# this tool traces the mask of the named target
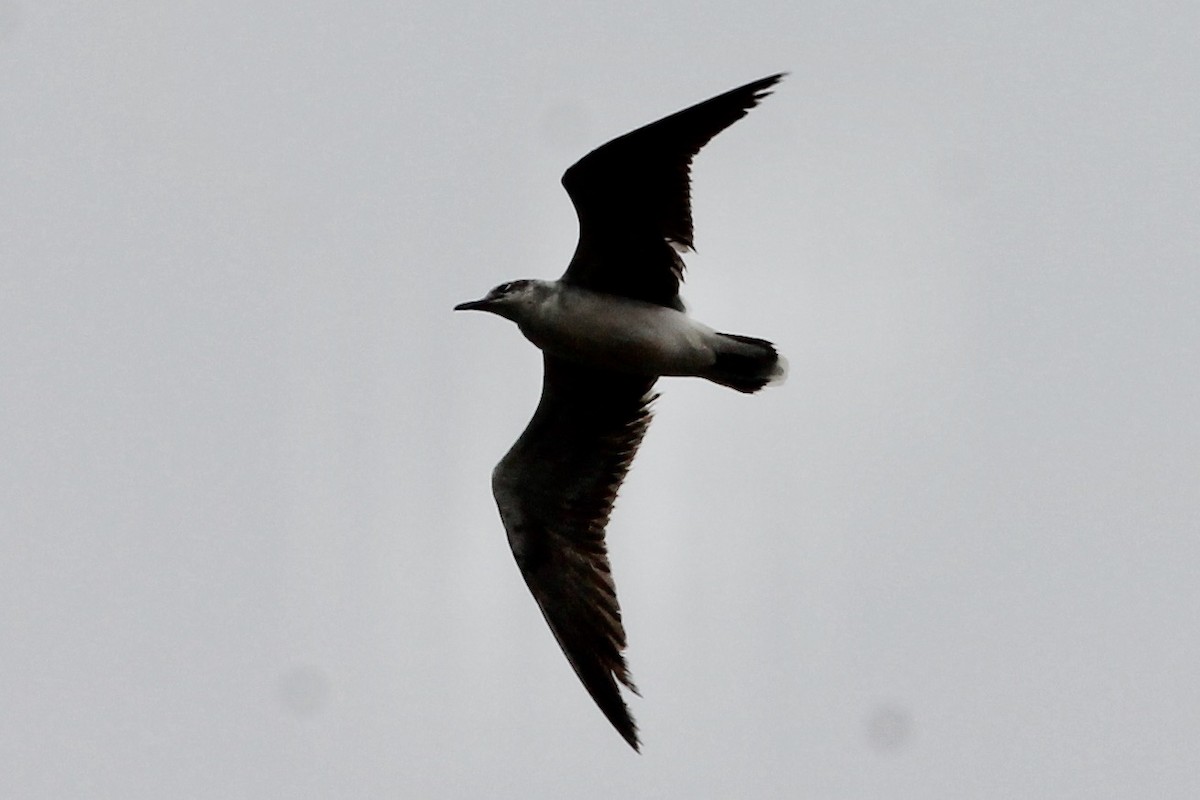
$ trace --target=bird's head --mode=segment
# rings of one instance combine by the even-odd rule
[[[453,310],[475,310],[486,311],[519,322],[527,311],[537,306],[546,297],[548,284],[544,281],[522,279],[504,283],[494,288],[483,298],[458,304]]]

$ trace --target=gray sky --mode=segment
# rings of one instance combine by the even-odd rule
[[[1200,795],[1200,422],[1200,53],[1197,3],[630,3],[84,2],[0,0],[0,700],[0,796],[26,799],[432,797],[1193,798]],[[557,179],[575,158],[614,135],[778,69],[792,72],[773,97],[705,149],[694,170],[697,247],[684,293],[695,315],[719,329],[774,339],[792,362],[788,386],[750,398],[702,383],[670,379],[609,531],[645,748],[634,756],[593,706],[556,647],[514,566],[489,493],[489,470],[527,422],[539,390],[539,357],[507,322],[449,310],[504,279],[558,276],[574,247],[575,217]]]

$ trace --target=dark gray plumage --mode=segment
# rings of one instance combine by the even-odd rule
[[[660,375],[693,375],[749,393],[784,379],[787,365],[771,343],[758,338],[719,333],[685,316],[678,292],[684,268],[679,252],[693,247],[689,170],[692,158],[712,137],[748,113],[783,76],[778,74],[749,83],[619,137],[589,153],[566,171],[562,181],[577,211],[580,232],[577,248],[562,278],[556,282],[524,280],[502,284],[480,300],[460,304],[456,309],[486,310],[513,320],[544,353],[543,393],[531,422],[492,473],[493,491],[510,544],[525,581],[570,664],[603,713],[632,747],[639,748],[637,731],[619,687],[636,691],[622,653],[627,643],[604,537],[614,500],[650,421],[654,384]]]

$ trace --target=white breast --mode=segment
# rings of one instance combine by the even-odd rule
[[[709,343],[714,334],[712,330],[674,309],[619,297],[570,288],[557,291],[519,324],[524,335],[539,348],[565,358],[608,368],[645,374],[668,375],[694,375],[713,363],[713,350]]]

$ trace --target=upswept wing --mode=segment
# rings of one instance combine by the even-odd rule
[[[529,425],[493,471],[493,491],[510,544],[523,577],[567,659],[603,713],[632,747],[639,748],[636,727],[619,689],[618,683],[637,693],[622,655],[626,639],[605,543],[605,529],[617,493],[650,421],[653,379],[593,369],[545,355],[542,397]]]
[[[682,307],[677,294],[684,266],[677,250],[693,248],[689,169],[693,157],[717,134],[747,114],[782,77],[782,73],[760,79],[690,107],[610,141],[583,157],[565,172],[562,181],[576,209],[580,230],[577,248],[562,280],[586,288],[677,308]]]

